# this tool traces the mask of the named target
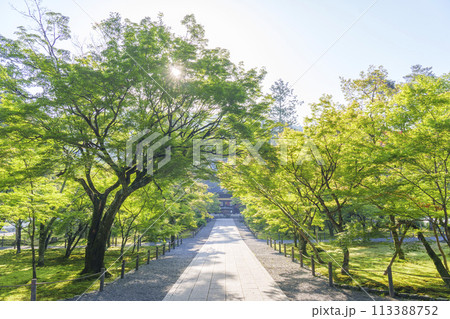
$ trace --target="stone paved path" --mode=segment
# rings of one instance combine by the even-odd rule
[[[200,301],[212,300],[216,301],[235,300],[289,300],[242,239],[233,219],[217,219],[208,240],[165,297],[166,302],[178,300],[183,301],[193,300]]]

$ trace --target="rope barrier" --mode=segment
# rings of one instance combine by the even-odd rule
[[[23,284],[21,285],[14,285],[0,286],[0,290],[2,288],[14,288],[26,286],[31,286],[31,284]]]
[[[102,272],[97,272],[99,273],[96,273],[77,278],[64,280],[49,282],[37,282],[34,284],[39,285],[46,285],[60,283],[67,282],[71,282],[86,279],[91,277],[98,276],[102,275]],[[0,289],[5,288],[11,288],[28,287],[32,287],[32,283],[28,284],[14,285],[10,285],[0,286]],[[126,265],[132,262],[135,262],[142,256],[138,253],[135,258],[132,258],[129,262],[123,261],[123,265]],[[155,243],[154,247],[165,247],[165,243],[163,246],[161,241],[157,243]],[[111,270],[117,270],[122,269],[122,265],[121,265]],[[198,228],[195,234],[196,234],[205,226],[201,226],[203,227]]]
[[[73,281],[75,281],[85,279],[91,277],[100,275],[102,273],[96,273],[94,274],[93,274],[77,278],[73,279],[64,280],[51,282],[38,282],[35,284],[40,285],[50,284],[59,283]],[[31,286],[31,282],[30,284],[14,285],[0,286],[0,288],[14,288],[26,286]]]
[[[450,279],[450,277],[443,277],[437,276],[423,275],[413,274],[402,272],[396,271],[392,271],[392,273],[401,274],[416,277],[432,278],[437,279]],[[380,272],[378,273],[383,273],[386,271],[382,270],[368,269],[367,270],[363,269],[350,269],[350,271],[355,272],[370,272],[375,273]]]
[[[101,273],[100,271],[99,273],[95,273],[90,275],[85,276],[73,279],[64,280],[51,282],[38,282],[35,284],[39,285],[52,284],[66,282],[75,281],[84,279],[100,275]]]

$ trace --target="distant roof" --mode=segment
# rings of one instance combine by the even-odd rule
[[[220,187],[221,186],[217,183],[209,180],[205,181],[202,181],[202,183],[206,184],[208,187],[208,191],[212,193],[227,193],[227,190]]]
[[[218,192],[220,193],[217,193],[219,198],[231,198],[232,196],[231,194],[223,192]]]

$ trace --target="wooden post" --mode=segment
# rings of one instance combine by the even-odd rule
[[[122,260],[121,275],[121,277],[119,278],[124,279],[125,269],[125,260]]]
[[[311,256],[311,271],[313,276],[315,276],[315,265],[314,256]]]
[[[328,268],[329,282],[329,286],[332,287],[333,287],[333,275],[332,262],[329,262],[328,264]]]
[[[178,248],[180,243],[179,240],[179,235],[177,235],[177,246]]]
[[[389,289],[389,296],[391,297],[395,297],[395,293],[393,281],[392,270],[390,265],[387,270],[388,277]]]
[[[150,260],[150,249],[148,250],[147,259],[147,264],[149,264]]]
[[[106,271],[105,268],[101,268],[100,284],[100,286],[99,291],[102,292],[104,288],[104,284],[105,274]]]
[[[300,267],[302,268],[304,267],[303,258],[303,254],[302,250],[299,250],[300,263]]]
[[[165,255],[165,243],[163,243],[162,250],[162,254]]]
[[[286,258],[287,254],[286,249],[286,244],[282,244],[284,245],[284,255]]]
[[[171,248],[170,241],[168,243],[168,250],[166,251],[170,252]]]
[[[136,258],[136,267],[135,268],[137,272],[139,268],[139,253]]]
[[[181,237],[180,237],[180,244],[181,246],[183,242],[183,238]]]
[[[160,258],[159,257],[159,248],[160,247],[156,246],[156,259]]]
[[[272,247],[272,238],[270,238],[270,247]]]
[[[37,279],[35,278],[33,278],[31,282],[31,296],[30,300],[32,301],[36,301],[37,291]]]
[[[281,252],[281,250],[282,244],[279,240],[278,245],[278,250],[280,254]]]
[[[295,258],[294,251],[294,247],[291,247],[291,257],[293,263]]]

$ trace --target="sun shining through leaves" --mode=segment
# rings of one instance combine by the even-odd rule
[[[182,72],[180,68],[175,66],[171,66],[170,68],[170,72],[173,77],[176,78],[180,78],[182,74]]]

